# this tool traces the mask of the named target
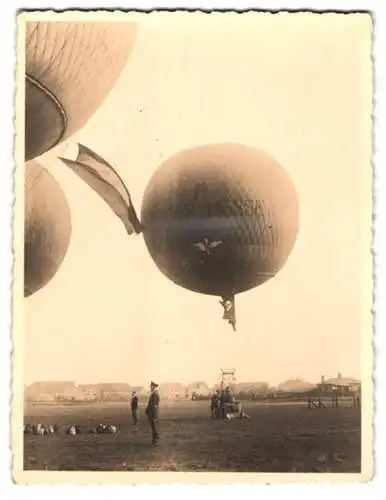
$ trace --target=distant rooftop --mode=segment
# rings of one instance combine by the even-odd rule
[[[315,385],[307,381],[297,378],[295,379],[290,379],[282,383],[278,384],[278,389],[282,391],[305,391],[313,388],[314,386]]]
[[[72,381],[38,381],[28,385],[25,389],[26,393],[38,393],[36,392],[45,393],[54,393],[77,389],[76,388],[76,384]]]
[[[185,389],[183,384],[181,383],[177,383],[177,382],[175,383],[161,383],[159,386],[159,388],[164,390],[167,389],[176,389],[180,390],[181,389]]]
[[[350,377],[333,377],[324,381],[324,384],[328,385],[343,386],[341,387],[347,386],[360,384],[360,381],[354,378]]]

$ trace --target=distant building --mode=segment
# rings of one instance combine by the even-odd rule
[[[211,393],[210,389],[206,383],[201,381],[197,382],[194,382],[189,384],[186,388],[186,392],[189,398],[193,396],[206,397]]]
[[[277,386],[277,391],[280,392],[305,392],[311,390],[315,387],[312,383],[305,381],[299,378],[295,378],[297,379],[290,379],[282,383]]]
[[[159,391],[161,398],[168,399],[185,399],[186,391],[185,387],[180,383],[164,383],[159,385]]]
[[[80,384],[79,383],[78,388],[84,392],[95,392],[97,389],[98,384]]]
[[[322,375],[322,381],[318,384],[318,388],[325,391],[331,391],[342,390],[355,392],[360,391],[361,387],[361,382],[355,378],[349,377],[343,377],[339,372],[337,377],[333,377],[326,379]]]
[[[75,383],[72,381],[39,381],[31,384],[25,387],[25,392],[24,396],[26,400],[31,401],[40,401],[43,397],[45,401],[48,398],[56,399],[59,396],[66,393],[76,392],[77,389]]]
[[[131,386],[126,383],[98,383],[100,400],[103,401],[127,401],[131,398],[132,390]]]
[[[118,382],[116,383],[99,383],[98,385],[100,389],[107,392],[107,391],[118,392],[130,392],[132,389],[130,385],[131,384]]]
[[[25,401],[31,402],[35,402],[44,403],[42,402],[49,403],[53,403],[56,401],[56,397],[53,395],[49,393],[42,393],[38,394],[30,395],[25,396]]]
[[[82,392],[82,400],[92,402],[97,400],[98,398],[97,393],[95,389],[93,384],[80,384],[76,387]]]
[[[128,400],[131,396],[132,389],[130,385],[126,383],[97,383],[93,384],[79,384],[79,388],[84,392],[86,398],[90,400],[96,399],[99,401],[124,401]]]
[[[132,389],[132,391],[135,391],[138,397],[143,397],[148,396],[149,392],[145,387],[141,386],[133,386]]]
[[[72,402],[86,401],[86,394],[78,387],[74,387],[76,388],[69,389],[62,392],[56,395],[56,401],[61,402],[61,401],[65,402],[74,401]]]
[[[78,387],[80,389],[84,392],[90,392],[94,390],[97,385],[98,384],[79,384]]]
[[[92,390],[85,390],[87,391],[83,391],[83,397],[85,401],[90,401],[88,402],[97,401],[98,398],[96,393]]]
[[[240,395],[249,396],[264,395],[267,391],[270,383],[263,381],[259,382],[240,382],[236,384],[235,389],[236,394]]]

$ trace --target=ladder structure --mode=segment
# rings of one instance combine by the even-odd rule
[[[237,382],[236,381],[235,370],[234,368],[232,369],[221,369],[220,390],[224,390],[227,386],[228,387],[233,391],[235,390]]]

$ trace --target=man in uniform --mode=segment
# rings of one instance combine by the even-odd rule
[[[150,387],[151,392],[149,398],[148,404],[145,411],[152,431],[152,442],[153,446],[159,439],[158,428],[157,428],[159,413],[159,408],[160,398],[159,394],[157,390],[158,384],[152,381]]]
[[[219,397],[219,419],[224,419],[225,417],[225,393],[224,389],[221,389]]]
[[[131,406],[131,410],[133,421],[133,425],[137,425],[138,421],[138,398],[135,391],[132,392]]]
[[[212,395],[211,400],[211,420],[216,419],[218,419],[218,415],[219,397],[219,391],[217,391]]]

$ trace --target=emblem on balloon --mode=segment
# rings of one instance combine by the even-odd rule
[[[286,171],[272,158],[262,151],[252,147],[236,144],[210,144],[183,150],[165,161],[152,175],[143,195],[140,219],[133,205],[129,191],[116,169],[103,158],[80,143],[76,160],[59,158],[99,195],[122,222],[128,235],[142,234],[149,253],[160,271],[174,283],[193,292],[221,297],[220,303],[224,310],[223,318],[236,330],[235,296],[258,286],[273,278],[284,266],[295,244],[298,228],[298,203],[296,191]],[[208,211],[208,201],[212,207],[227,206],[227,211],[219,210]],[[249,205],[249,210],[239,209]]]
[[[195,247],[201,251],[207,253],[205,254],[211,255],[211,250],[217,247],[221,244],[222,244],[222,241],[213,241],[209,242],[209,241],[206,237],[203,242],[195,243],[194,246]]]

